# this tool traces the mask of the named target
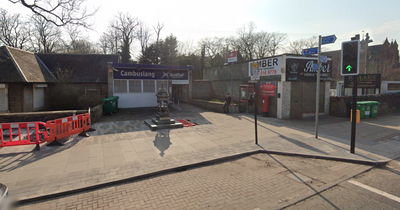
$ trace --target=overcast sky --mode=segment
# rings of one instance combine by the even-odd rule
[[[288,42],[304,38],[321,35],[323,36],[335,34],[338,38],[335,44],[325,45],[325,50],[335,50],[340,49],[340,43],[348,40],[356,34],[369,33],[374,42],[370,45],[382,44],[386,36],[390,41],[396,39],[400,42],[400,0],[319,0],[248,0],[244,1],[208,0],[195,1],[187,0],[87,0],[86,4],[89,10],[94,7],[100,7],[95,17],[94,32],[89,32],[91,41],[97,41],[98,37],[104,32],[110,20],[119,12],[128,12],[133,16],[145,22],[149,27],[156,26],[158,22],[162,22],[165,26],[161,32],[161,36],[164,37],[172,33],[181,41],[191,40],[196,41],[205,37],[225,37],[234,36],[238,28],[251,21],[257,24],[257,31],[280,32],[288,34]],[[0,0],[0,7],[8,10],[12,13],[30,14],[29,10],[18,4],[13,4],[5,0]]]

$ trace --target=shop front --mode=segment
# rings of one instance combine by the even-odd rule
[[[259,69],[260,80],[257,84],[257,103],[259,112],[263,114],[263,116],[274,117],[281,119],[301,119],[306,117],[315,116],[316,100],[316,93],[317,57],[302,56],[285,54],[280,56],[272,57],[249,62],[249,78],[254,75],[252,65],[256,62]],[[332,79],[332,62],[329,57],[327,63],[322,63],[321,74],[319,112],[324,114],[329,113],[330,82]]]
[[[109,65],[108,84],[109,96],[119,96],[119,108],[157,107],[157,99],[156,94],[158,89],[163,85],[168,90],[170,95],[180,96],[178,91],[186,90],[189,85],[189,72],[193,70],[193,66],[178,66],[156,65],[134,64],[110,63]]]

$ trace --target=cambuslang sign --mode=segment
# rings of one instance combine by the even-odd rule
[[[188,80],[188,71],[186,70],[154,70],[148,69],[142,70],[134,69],[136,70],[128,69],[116,69],[119,71],[114,71],[113,74],[113,78],[116,79],[136,79],[145,80],[147,79],[152,80]]]
[[[274,57],[272,58],[268,58],[260,60],[253,61],[249,62],[248,67],[248,72],[249,77],[253,76],[252,73],[252,69],[253,63],[257,63],[258,64],[257,66],[259,70],[259,76],[264,76],[281,75],[281,63],[282,57]]]
[[[317,70],[313,68],[313,64],[317,64],[317,58],[313,59],[308,58],[288,57],[286,60],[286,81],[295,81],[312,82],[316,82],[317,74]],[[332,79],[332,61],[328,59],[327,63],[322,63],[322,67],[320,77],[322,81],[331,81]]]

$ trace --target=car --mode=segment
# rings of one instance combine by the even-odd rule
[[[4,184],[0,183],[0,210],[9,210],[10,208],[9,192],[8,188]]]

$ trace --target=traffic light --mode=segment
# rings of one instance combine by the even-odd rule
[[[360,41],[358,40],[351,40],[353,41],[344,42],[342,43],[341,60],[341,75],[344,76],[358,75],[359,73],[359,61]]]

